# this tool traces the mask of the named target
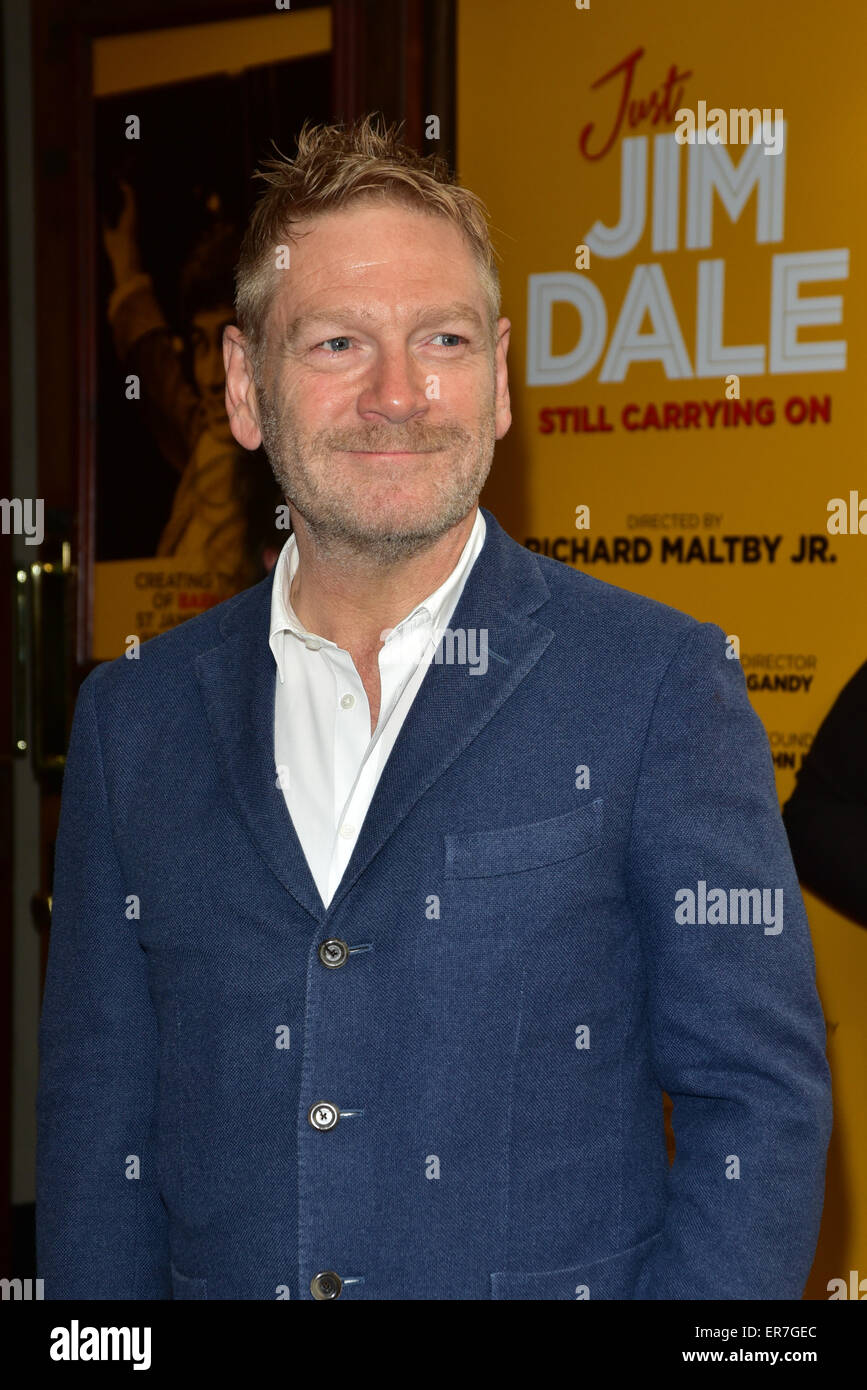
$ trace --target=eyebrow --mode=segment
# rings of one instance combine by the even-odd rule
[[[314,310],[298,316],[290,322],[282,339],[285,345],[293,345],[307,329],[319,324],[350,323],[354,320],[359,322],[377,320],[376,311],[362,307],[336,307],[331,309]],[[456,301],[443,306],[425,306],[417,311],[409,321],[411,327],[417,328],[427,323],[450,320],[470,322],[479,332],[484,330],[482,318],[472,304]]]

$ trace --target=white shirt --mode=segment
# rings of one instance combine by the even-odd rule
[[[289,536],[276,562],[272,594],[269,643],[277,665],[274,729],[275,773],[323,904],[328,906],[345,871],[390,752],[459,599],[471,569],[484,544],[486,528],[481,510],[477,508],[474,524],[458,562],[444,583],[389,632],[379,653],[381,699],[378,723],[371,735],[369,702],[350,654],[322,636],[306,631],[288,599],[299,561],[295,535]]]

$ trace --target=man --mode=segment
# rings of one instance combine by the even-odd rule
[[[516,545],[476,502],[509,419],[508,335],[481,204],[447,175],[368,121],[353,129],[302,130],[296,161],[271,160],[238,264],[237,326],[225,331],[226,406],[236,440],[251,450],[264,442],[295,528],[269,579],[87,678],[79,696],[66,772],[42,1038],[39,1173],[39,1270],[49,1297],[225,1299],[568,1299],[799,1298],[817,1241],[830,1122],[829,1083],[810,937],[777,805],[767,742],[721,629],[539,557]],[[661,1092],[673,1097],[677,1156],[668,1168]]]

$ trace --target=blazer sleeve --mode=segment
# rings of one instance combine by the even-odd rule
[[[37,1267],[47,1299],[166,1299],[171,1297],[166,1211],[159,1194],[155,1165],[156,1025],[147,985],[145,956],[138,942],[136,920],[128,918],[127,887],[114,843],[93,691],[105,668],[98,668],[83,682],[76,704],[65,771],[55,861],[50,944],[40,1029],[40,1064],[37,1100]]]
[[[676,1155],[667,1177],[667,1201],[661,1237],[640,1274],[634,1296],[639,1299],[800,1299],[813,1261],[823,1205],[825,1164],[832,1116],[824,1018],[816,989],[813,950],[806,915],[779,810],[768,739],[750,703],[740,662],[726,657],[726,639],[720,627],[697,623],[671,661],[659,687],[644,747],[634,806],[629,853],[629,892],[639,923],[648,984],[647,999],[655,1075],[672,1100]],[[732,889],[762,889],[760,913],[742,897],[732,899]],[[696,905],[695,922],[688,923],[688,899],[681,890],[692,890]],[[699,902],[716,893],[702,923]]]

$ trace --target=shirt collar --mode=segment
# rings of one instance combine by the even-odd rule
[[[291,585],[299,563],[296,536],[291,534],[282,548],[275,565],[271,604],[269,643],[276,662],[281,683],[285,680],[284,646],[288,638],[318,643],[321,648],[339,650],[334,642],[306,629],[295,612],[289,599]],[[469,572],[484,543],[487,527],[481,510],[477,505],[473,526],[456,565],[443,583],[400,621],[385,640],[386,646],[412,622],[423,620],[437,636],[453,610]]]

